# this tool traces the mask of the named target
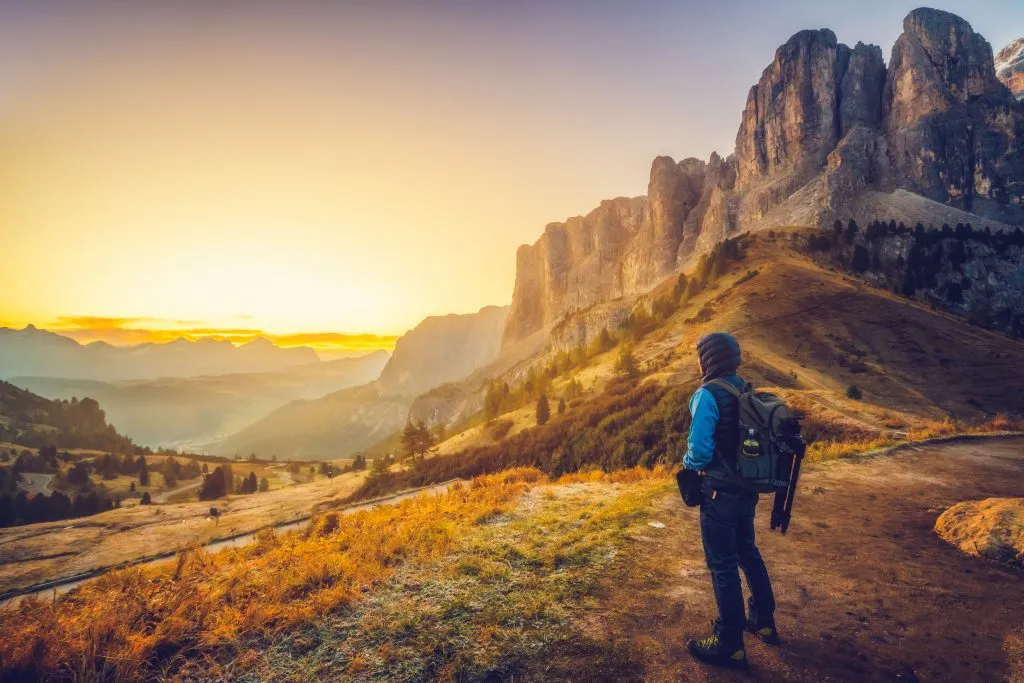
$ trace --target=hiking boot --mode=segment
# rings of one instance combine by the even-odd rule
[[[763,623],[759,623],[752,619],[748,618],[745,629],[759,637],[764,643],[772,645],[777,645],[782,642],[779,636],[773,619]]]
[[[716,628],[709,637],[699,640],[691,640],[688,644],[689,653],[697,660],[710,665],[746,669],[748,664],[741,636],[738,645],[726,643],[720,636]]]

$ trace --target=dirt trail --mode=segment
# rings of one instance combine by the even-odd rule
[[[716,612],[700,545],[697,510],[684,507],[676,496],[663,499],[652,510],[652,519],[665,523],[666,529],[648,528],[632,548],[636,555],[609,578],[596,606],[581,618],[588,634],[634,660],[615,674],[640,680],[959,681],[1024,681],[1024,574],[965,556],[940,540],[931,528],[940,512],[958,501],[996,496],[1020,496],[1024,491],[1024,439],[1017,437],[928,445],[858,462],[836,462],[807,473],[803,478],[790,533],[784,537],[767,529],[767,505],[762,501],[757,519],[759,543],[774,581],[779,604],[777,619],[786,644],[774,649],[748,637],[749,674],[716,671],[693,662],[684,649],[689,638],[705,635]],[[569,660],[566,665],[592,670],[593,662]]]
[[[187,485],[166,491],[155,496],[153,496],[153,502],[159,504],[166,503],[170,497],[179,493],[199,488],[202,484],[202,481],[198,481]]]
[[[20,485],[26,492],[28,496],[32,497],[38,494],[49,495],[49,485],[54,475],[50,474],[22,472],[22,481]]]

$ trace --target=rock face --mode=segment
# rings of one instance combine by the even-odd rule
[[[991,47],[966,21],[954,15],[936,10],[918,9],[904,20],[904,32],[895,43],[883,97],[884,125],[892,167],[902,187],[941,202],[948,202],[971,211],[976,197],[1020,204],[1024,192],[1024,164],[1020,137],[1024,130],[1024,116],[1016,102],[996,77]]]
[[[644,292],[693,258],[735,232],[793,225],[820,225],[853,217],[863,204],[859,199],[906,191],[936,202],[1006,224],[1024,226],[1024,108],[1000,81],[1019,84],[1024,40],[1000,52],[999,76],[990,46],[963,18],[923,7],[908,14],[887,69],[879,47],[860,43],[852,48],[838,42],[831,30],[800,31],[782,45],[747,97],[733,155],[725,159],[714,153],[709,161],[660,157],[653,162],[647,197],[610,200],[585,217],[549,225],[538,243],[518,250],[516,284],[504,343],[509,344],[550,327],[565,315],[600,302]]]
[[[380,394],[388,396],[414,396],[447,382],[463,378],[479,368],[493,361],[500,354],[502,336],[509,309],[505,307],[488,306],[473,314],[428,317],[399,339],[394,352],[381,373],[377,383]]]
[[[767,176],[781,172],[789,172],[799,177],[821,165],[838,140],[839,101],[837,95],[844,75],[839,72],[849,60],[849,49],[844,47],[842,58],[833,31],[823,29],[818,31],[801,31],[779,48],[772,63],[763,73],[760,80],[749,92],[736,142],[737,186],[741,190],[754,186]]]
[[[1020,38],[1011,43],[998,53],[995,58],[995,67],[997,78],[1006,85],[1018,100],[1024,100],[1024,38]]]

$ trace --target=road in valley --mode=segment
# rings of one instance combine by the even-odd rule
[[[19,485],[26,491],[30,498],[40,493],[46,495],[50,495],[49,485],[54,475],[50,474],[21,472],[22,479]]]

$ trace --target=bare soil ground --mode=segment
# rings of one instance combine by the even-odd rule
[[[751,670],[746,674],[717,671],[694,662],[686,652],[686,641],[705,634],[716,611],[700,545],[697,510],[684,507],[676,496],[662,498],[652,509],[652,519],[665,524],[665,528],[647,527],[632,546],[633,557],[609,575],[594,605],[578,617],[586,633],[603,646],[596,658],[593,650],[567,654],[550,665],[575,680],[626,680],[973,681],[1024,680],[1024,575],[1010,568],[969,557],[942,541],[932,529],[938,514],[959,501],[999,496],[1019,496],[1024,489],[1024,439],[1019,437],[966,441],[907,448],[893,455],[828,463],[803,476],[793,523],[788,536],[768,531],[766,501],[758,515],[759,544],[773,578],[779,604],[777,619],[784,644],[776,649],[747,638]]]

